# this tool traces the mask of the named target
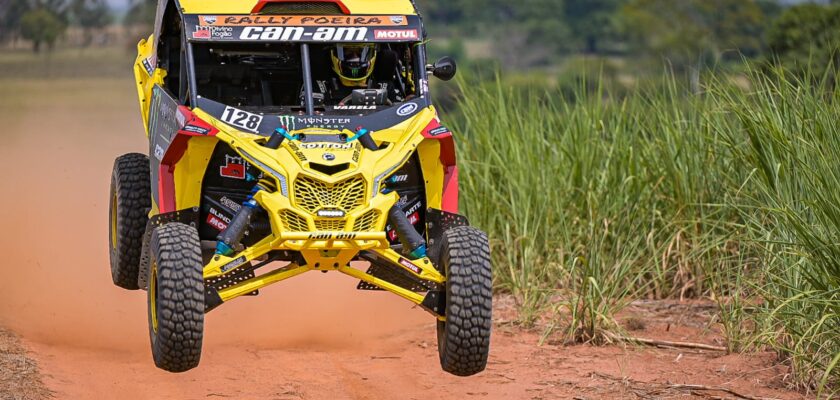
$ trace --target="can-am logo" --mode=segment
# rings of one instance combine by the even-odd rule
[[[375,30],[375,39],[380,40],[414,40],[419,38],[418,31],[416,30]]]
[[[289,41],[299,41],[304,40],[336,42],[347,41],[365,41],[368,34],[368,28],[362,27],[322,27],[312,30],[308,30],[303,27],[273,27],[249,26],[242,29],[239,39],[244,40],[266,40]]]

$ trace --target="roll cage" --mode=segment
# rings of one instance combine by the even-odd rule
[[[412,102],[421,107],[431,105],[428,89],[428,74],[425,41],[426,33],[419,15],[330,15],[308,16],[256,15],[221,15],[185,14],[178,0],[159,0],[155,28],[155,60],[150,60],[165,70],[164,87],[181,104],[193,109],[217,106],[214,102],[201,98],[196,74],[195,47],[196,43],[290,43],[299,47],[303,88],[303,113],[297,113],[297,118],[316,118],[331,114],[328,110],[316,112],[314,96],[311,46],[317,44],[342,43],[391,43],[408,44],[412,51],[412,83],[416,90],[417,99]],[[259,5],[271,0],[262,0]]]

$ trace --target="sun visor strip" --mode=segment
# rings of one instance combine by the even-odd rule
[[[423,40],[423,28],[419,16],[413,16],[283,16],[225,15],[194,15],[184,15],[184,22],[188,40],[192,42],[276,42],[299,43],[331,43],[419,42]]]
[[[224,122],[236,129],[268,137],[278,128],[284,126],[290,131],[311,128],[317,128],[339,130],[347,129],[354,132],[359,126],[372,131],[383,130],[397,125],[413,117],[423,110],[431,105],[426,98],[418,98],[375,113],[363,116],[343,116],[331,115],[309,116],[257,114],[234,108],[200,96],[197,100],[197,107],[220,121]],[[245,126],[239,126],[226,122],[226,117],[241,112],[258,117],[259,121],[255,129],[249,129]]]

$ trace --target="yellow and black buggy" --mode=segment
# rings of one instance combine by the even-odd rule
[[[429,93],[429,75],[448,81],[455,75],[455,63],[448,57],[427,65],[423,23],[412,0],[159,0],[154,34],[139,43],[135,72],[141,111],[149,142],[148,154],[127,154],[116,159],[112,175],[110,217],[110,259],[113,282],[122,288],[147,290],[149,330],[155,365],[172,373],[190,370],[199,364],[205,313],[239,296],[257,294],[261,288],[309,271],[337,271],[359,279],[359,290],[387,290],[422,307],[436,317],[440,361],[444,370],[464,377],[484,370],[487,361],[491,328],[491,270],[488,237],[458,214],[458,172],[452,133],[440,123]],[[353,261],[367,261],[366,270],[358,269]]]

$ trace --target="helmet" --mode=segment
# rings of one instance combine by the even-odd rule
[[[367,81],[374,69],[377,54],[375,45],[371,44],[339,44],[332,50],[331,54],[333,69],[340,79],[343,85],[350,86],[363,87],[367,85]]]

